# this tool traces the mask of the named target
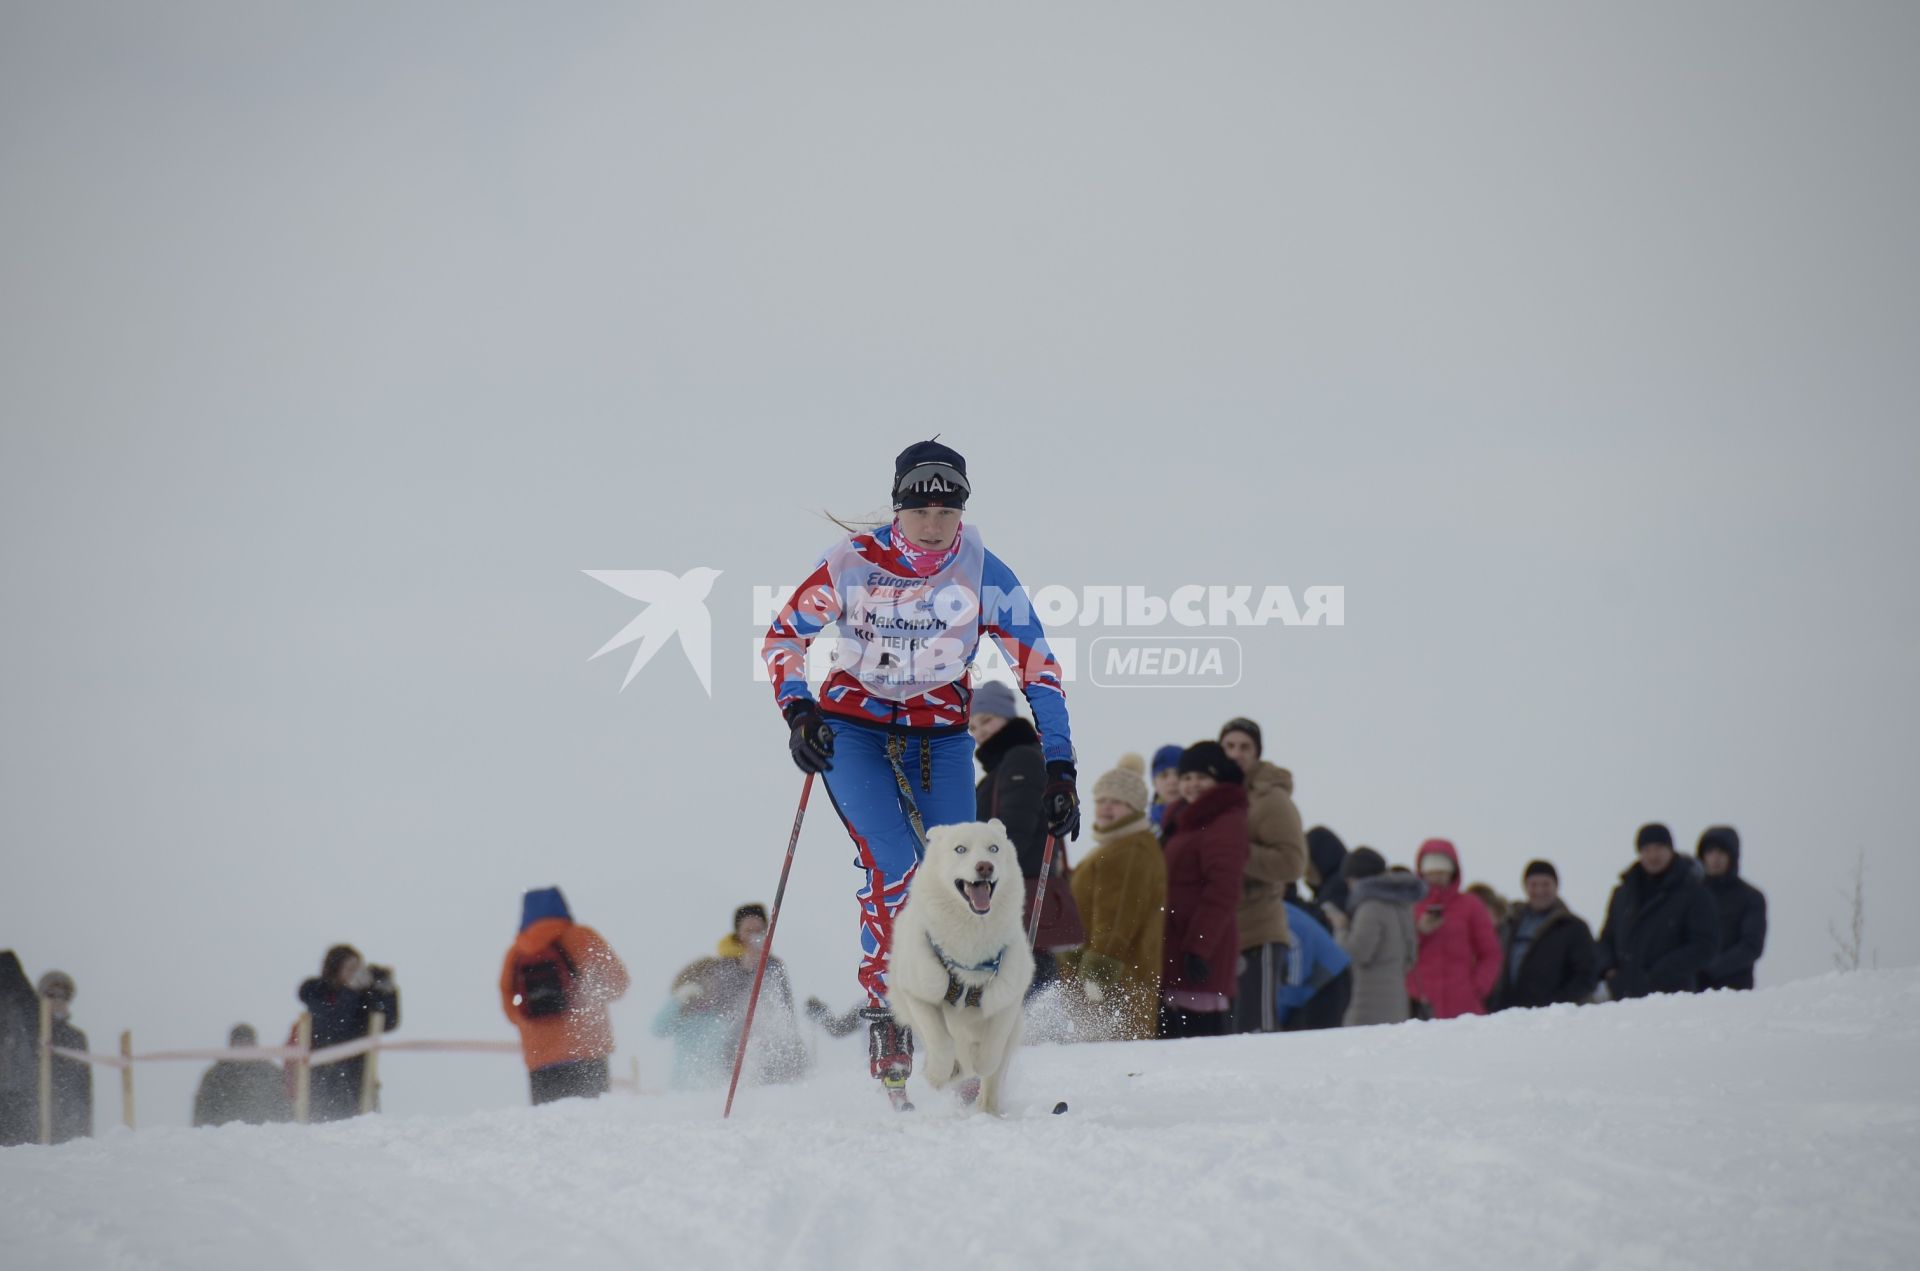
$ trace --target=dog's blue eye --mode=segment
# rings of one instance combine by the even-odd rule
[[[966,850],[967,850],[965,845],[958,845],[954,848],[955,854],[965,854]]]
[[[997,844],[990,844],[988,849],[990,853],[998,854],[999,848]]]

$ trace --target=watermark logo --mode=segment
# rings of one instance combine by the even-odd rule
[[[664,570],[589,570],[581,571],[647,607],[588,659],[592,660],[620,647],[638,642],[622,685],[622,692],[654,655],[677,635],[686,656],[707,695],[711,698],[711,618],[705,602],[721,571],[698,566],[678,576]]]
[[[761,684],[770,680],[769,658],[799,656],[808,681],[817,684],[841,670],[869,685],[937,689],[968,674],[1024,680],[1045,676],[1107,688],[1231,688],[1242,682],[1248,660],[1271,648],[1251,632],[1263,628],[1324,628],[1345,626],[1345,587],[1326,586],[1185,585],[1163,595],[1132,584],[1004,590],[949,585],[932,588],[876,570],[838,591],[817,584],[796,598],[793,587],[755,585],[751,596],[751,677]],[[595,659],[629,645],[635,646],[621,690],[676,636],[705,693],[712,697],[710,592],[722,571],[702,566],[678,575],[664,570],[582,570],[646,608],[591,656]],[[1008,651],[984,633],[975,645],[971,634],[983,625],[1004,631],[1044,629],[1046,647],[1014,643],[1027,666],[1010,665]],[[765,638],[792,601],[797,613],[825,626],[801,654],[796,637]]]
[[[1231,688],[1240,682],[1243,671],[1241,641],[1229,636],[1200,636],[1180,638],[1161,636],[1100,636],[1090,642],[1086,671],[1091,684],[1108,688]]]

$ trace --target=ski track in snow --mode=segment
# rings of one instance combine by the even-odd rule
[[[1015,1062],[1006,1119],[966,1114],[915,1079],[916,1114],[895,1115],[866,1073],[863,1039],[828,1042],[807,1085],[743,1091],[730,1123],[720,1121],[721,1091],[503,1110],[440,1120],[389,1115],[336,1126],[114,1131],[87,1143],[0,1151],[0,1249],[9,1268],[365,1268],[604,1267],[909,1268],[1142,1267],[1487,1268],[1900,1267],[1920,1262],[1920,969],[1830,976],[1775,989],[1362,1030],[1186,1042],[1027,1047]]]

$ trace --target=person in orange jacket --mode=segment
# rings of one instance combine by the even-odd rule
[[[609,1089],[608,1059],[615,1047],[607,1005],[622,996],[629,986],[628,971],[601,936],[592,929],[574,922],[561,891],[556,887],[526,891],[520,932],[506,956],[499,982],[503,1009],[520,1031],[534,1105],[571,1097],[596,1097]]]

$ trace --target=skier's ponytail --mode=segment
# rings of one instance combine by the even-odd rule
[[[843,518],[828,510],[823,509],[821,515],[847,534],[854,535],[872,532],[890,523],[892,519],[890,515],[875,516],[871,513],[861,517]]]

